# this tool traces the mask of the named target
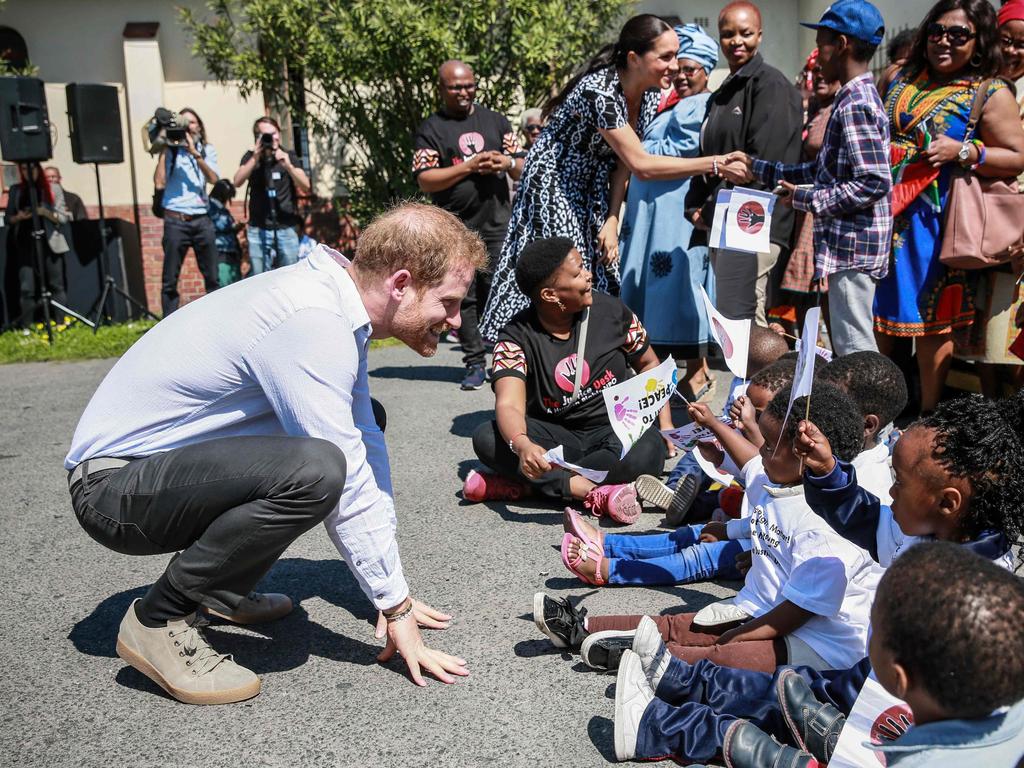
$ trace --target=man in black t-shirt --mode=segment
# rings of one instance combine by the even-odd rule
[[[309,180],[296,154],[281,147],[279,124],[272,118],[264,115],[253,124],[254,148],[244,154],[232,181],[237,188],[248,180],[248,221],[247,234],[251,267],[250,276],[273,268],[297,263],[299,248],[298,227],[303,223],[297,207],[297,194],[307,194],[310,189]]]
[[[518,180],[524,165],[516,133],[507,118],[474,102],[476,84],[473,70],[461,61],[447,61],[439,68],[439,86],[442,108],[426,119],[417,130],[412,171],[421,190],[429,194],[435,204],[455,214],[484,240],[493,267],[502,247],[511,210],[508,176]],[[486,350],[478,328],[479,313],[486,304],[490,288],[490,270],[480,271],[461,305],[462,325],[459,331],[467,371],[461,386],[465,390],[481,388],[486,380]]]

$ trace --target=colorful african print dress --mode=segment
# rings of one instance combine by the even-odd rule
[[[954,165],[950,162],[935,170],[924,160],[922,153],[936,136],[945,135],[959,142],[963,141],[974,95],[981,79],[962,79],[940,84],[932,83],[923,72],[912,80],[901,75],[893,84],[885,101],[890,124],[892,169],[894,185],[892,206],[894,215],[892,264],[888,275],[877,286],[874,309],[875,330],[887,335],[909,337],[947,333],[971,324],[974,317],[973,299],[967,275],[963,270],[948,269],[939,260],[943,234],[944,216]],[[989,88],[988,96],[1006,85],[997,80]]]
[[[490,295],[480,323],[481,335],[493,342],[507,322],[531,303],[519,289],[515,279],[515,268],[520,254],[528,243],[540,238],[567,237],[574,242],[586,266],[593,274],[593,285],[596,290],[614,295],[619,293],[618,269],[601,266],[596,238],[608,215],[611,173],[618,158],[599,131],[628,126],[627,104],[615,67],[607,67],[585,75],[572,89],[529,151],[513,206],[506,237],[494,273]],[[641,136],[656,113],[660,92],[652,88],[644,94],[634,130]]]

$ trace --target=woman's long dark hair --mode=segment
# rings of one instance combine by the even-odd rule
[[[989,0],[940,0],[930,10],[918,28],[906,65],[906,72],[915,77],[928,68],[927,50],[928,38],[927,28],[945,14],[952,11],[963,10],[976,30],[975,53],[963,72],[964,75],[972,75],[983,78],[996,77],[1001,67],[1001,48],[997,39],[997,22],[996,13]]]
[[[672,27],[660,17],[652,14],[640,14],[630,18],[622,27],[617,42],[605,46],[581,68],[557,94],[549,98],[543,107],[543,116],[546,120],[564,101],[567,96],[583,77],[596,71],[613,65],[620,69],[625,69],[629,52],[642,55],[651,50],[656,39],[667,31],[671,31]]]
[[[27,164],[19,164],[18,168],[20,184],[18,201],[20,209],[30,207],[30,192],[29,187],[32,183],[31,178],[31,170],[36,170],[36,177],[35,184],[40,202],[54,206],[55,197],[40,162],[34,161]],[[26,165],[30,170],[26,173]]]

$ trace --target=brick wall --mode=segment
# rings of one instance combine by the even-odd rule
[[[146,292],[145,301],[150,310],[159,314],[161,307],[160,295],[162,279],[163,252],[162,248],[163,220],[153,216],[148,203],[140,203],[143,272]],[[179,279],[179,289],[182,305],[204,295],[204,283],[193,253],[190,249],[183,265]],[[103,210],[108,219],[119,218],[135,223],[134,208],[129,205],[106,205]],[[232,213],[238,221],[245,211],[242,201],[234,201],[231,205]],[[98,218],[99,214],[98,206],[87,206],[89,218]]]

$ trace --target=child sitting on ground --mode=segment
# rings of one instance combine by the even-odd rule
[[[927,542],[911,548],[882,576],[872,609],[872,633],[868,653],[878,681],[888,693],[910,706],[910,718],[894,717],[895,727],[878,731],[885,735],[865,744],[894,768],[961,768],[972,764],[989,768],[1015,768],[1024,755],[1024,625],[1018,619],[1024,615],[1024,583],[1008,571],[962,547],[946,542]],[[726,730],[722,744],[726,764],[735,768],[822,768],[828,763],[808,751],[779,744],[747,720],[735,720]],[[617,752],[630,753],[626,729],[619,729],[619,717],[628,718],[652,694],[639,657],[628,651],[619,669],[616,699]],[[827,704],[814,713],[819,721],[829,720],[837,736],[846,718]],[[809,747],[807,735],[794,728],[791,735],[798,744]],[[785,680],[807,686],[795,671],[787,670]],[[643,743],[645,754],[658,746]]]
[[[679,460],[670,473],[666,483],[662,483],[656,476],[646,475],[639,477],[636,484],[639,499],[666,512],[666,523],[671,527],[677,527],[685,521],[696,496],[710,486],[711,482],[703,473],[695,458],[688,452]],[[757,374],[774,363],[789,351],[787,343],[780,335],[769,329],[752,324],[749,341],[746,377],[752,382]],[[745,393],[748,388],[747,382],[734,376],[730,385],[730,392],[722,411],[722,417],[726,416],[736,397]]]
[[[641,535],[604,534],[598,527],[591,525],[568,507],[563,514],[564,534],[561,549],[563,564],[583,581],[598,586],[605,584],[652,585],[689,583],[715,578],[740,579],[750,564],[738,569],[736,559],[751,548],[748,536],[728,541],[721,531],[714,541],[701,541],[706,525],[700,524],[682,526],[672,532]],[[759,417],[776,393],[792,384],[795,371],[795,361],[779,361],[762,369],[751,378],[744,398]],[[746,517],[748,507],[744,503],[740,515]],[[710,526],[709,531],[717,531],[720,526]]]
[[[726,665],[769,671],[784,663],[807,664],[822,670],[847,665],[865,654],[869,607],[881,570],[865,552],[844,540],[806,506],[800,481],[801,462],[788,447],[796,433],[797,418],[785,419],[791,392],[786,388],[775,395],[758,422],[766,441],[759,451],[728,426],[716,419],[704,403],[690,406],[690,415],[699,425],[709,427],[743,471],[751,513],[748,520],[732,521],[746,527],[753,542],[753,563],[734,605],[740,624],[728,630],[726,623],[702,631],[691,613],[657,617],[658,628],[671,653],[689,662],[708,658]],[[560,604],[540,592],[535,597],[535,623],[556,645],[580,648],[585,662],[596,669],[615,667],[624,644],[630,641],[642,616],[592,617],[584,627],[565,626]],[[808,407],[815,419],[822,419],[838,451],[852,459],[863,445],[861,419],[856,405],[848,395],[829,384],[818,385]],[[807,398],[798,398],[793,407],[798,414],[807,407]]]
[[[1024,389],[1009,400],[994,403],[978,395],[940,403],[933,414],[910,426],[897,444],[892,460],[895,477],[891,510],[849,481],[817,496],[810,466],[804,476],[808,502],[818,514],[827,514],[837,529],[863,546],[884,565],[916,540],[908,535],[951,541],[1009,570],[1013,563],[1010,543],[1018,539],[1024,526]],[[653,621],[638,627],[633,644],[657,698],[647,703],[654,713],[643,722],[658,722],[657,729],[644,725],[636,757],[679,754],[692,761],[709,760],[722,748],[725,733],[737,718],[745,718],[779,740],[791,740],[790,727],[805,735],[815,728],[819,760],[827,762],[839,731],[816,718],[823,703],[836,708],[843,715],[849,714],[872,667],[867,656],[852,667],[821,672],[805,667],[764,674],[701,661],[691,665],[670,658]],[[576,610],[562,600],[544,604],[552,623],[559,627],[584,626],[585,609]],[[818,454],[811,463],[832,459],[817,428],[802,422],[798,450]],[[778,692],[794,690],[795,673],[810,692],[799,705],[781,703]],[[891,535],[889,521],[896,520],[900,537],[892,549],[879,545]],[[835,473],[856,473],[838,460],[826,482],[836,482]],[[630,725],[620,725],[628,731],[641,725],[638,713]]]

